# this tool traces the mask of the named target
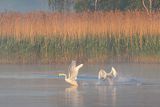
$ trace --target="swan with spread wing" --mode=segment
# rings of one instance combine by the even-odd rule
[[[106,70],[101,69],[98,74],[98,79],[100,80],[104,80],[108,78],[111,79],[115,78],[119,75],[118,74],[114,67],[112,67],[111,72],[107,73],[107,72],[104,71]]]
[[[77,66],[76,65],[76,61],[72,61],[69,67],[68,71],[68,75],[63,73],[60,73],[59,76],[64,76],[65,77],[65,81],[70,84],[74,86],[78,86],[78,84],[76,80],[77,80],[77,76],[78,76],[79,69],[83,67],[83,64],[81,64]]]

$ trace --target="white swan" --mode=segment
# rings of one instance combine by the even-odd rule
[[[110,73],[105,72],[105,70],[101,69],[98,74],[98,79],[101,80],[105,80],[107,78],[112,78],[112,79],[117,77],[118,75],[118,74],[114,67],[113,66]]]
[[[83,64],[81,64],[77,66],[76,65],[76,61],[72,61],[69,67],[69,68],[68,72],[69,70],[68,74],[68,78],[66,74],[62,73],[59,74],[59,76],[64,76],[65,77],[65,81],[70,84],[74,86],[78,86],[78,84],[76,80],[77,80],[77,76],[80,68],[83,67]]]

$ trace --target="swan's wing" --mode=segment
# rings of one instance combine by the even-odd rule
[[[75,67],[78,72],[80,68],[83,67],[83,64],[81,64]]]
[[[70,71],[70,75],[69,79],[74,80],[76,80],[77,76],[76,78],[77,71],[76,73],[75,68],[72,68]]]
[[[69,67],[69,71],[72,69],[76,67],[76,61],[72,60],[72,61]]]
[[[111,71],[113,76],[113,77],[117,77],[118,74],[114,67],[113,66]]]
[[[106,70],[101,69],[98,74],[98,79],[106,79],[106,74],[108,74],[104,71]]]
[[[71,80],[77,80],[77,78],[79,70],[83,65],[84,64],[81,64],[71,69],[70,74],[71,74],[70,77]]]
[[[76,66],[76,61],[72,60],[71,64],[69,65],[68,72],[68,78],[70,78],[74,69]]]

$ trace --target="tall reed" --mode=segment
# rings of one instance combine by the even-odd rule
[[[139,11],[131,12],[121,12],[118,11],[114,12],[96,12],[92,13],[88,12],[78,13],[61,13],[39,12],[24,13],[10,12],[6,12],[0,13],[0,57],[2,64],[6,58],[8,64],[10,59],[21,59],[14,62],[27,63],[31,63],[35,61],[37,64],[37,61],[48,63],[58,62],[66,62],[73,59],[78,59],[90,62],[103,61],[101,62],[110,61],[115,58],[116,60],[125,61],[133,61],[138,62],[142,60],[141,57],[146,57],[142,59],[145,61],[153,59],[148,56],[152,56],[156,62],[160,62],[160,19],[160,12],[154,12],[148,15],[146,12]]]
[[[159,17],[160,19],[160,13],[158,12],[152,12],[154,13],[148,15],[146,12],[137,11],[133,12],[122,12],[116,11],[118,12],[97,12],[91,13],[87,12],[79,13],[60,13],[38,12],[24,13],[8,12],[0,13],[0,32],[1,36],[6,35],[4,36],[24,37],[29,37],[33,38],[33,36],[41,35],[46,36],[53,36],[59,34],[65,36],[71,36],[73,39],[75,35],[79,37],[84,36],[87,34],[94,35],[110,34],[119,35],[123,34],[127,36],[130,36],[135,34],[144,35],[159,35],[160,33],[160,22]]]

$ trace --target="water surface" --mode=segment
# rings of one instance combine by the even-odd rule
[[[83,66],[79,73],[79,88],[72,87],[65,82],[63,78],[58,78],[57,74],[62,72],[67,73],[67,65],[59,66],[61,65],[0,65],[0,106],[3,107],[138,107],[159,107],[160,103],[159,101],[160,97],[160,66],[157,64],[108,64],[104,66],[94,65]],[[100,68],[104,68],[108,71],[110,70],[111,66],[115,67],[119,73],[119,78],[114,85],[110,85],[107,83],[99,83],[96,77]]]

